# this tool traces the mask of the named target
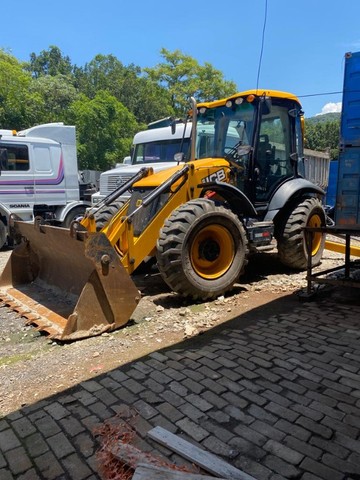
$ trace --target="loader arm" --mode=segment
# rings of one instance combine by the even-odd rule
[[[87,231],[92,232],[96,232],[96,227],[95,214],[113,203],[134,185],[138,181],[145,177],[154,173],[153,168],[143,167],[134,175],[126,182],[118,187],[112,192],[102,200],[94,207],[88,209],[84,217],[80,223]]]
[[[133,228],[130,219],[124,221],[121,228],[117,231],[115,235],[110,235],[110,241],[114,243],[114,247],[120,256],[122,264],[128,272],[129,274],[133,273],[136,269],[146,257],[154,255],[159,231],[165,220],[178,205],[178,198],[183,195],[179,193],[172,195],[172,196],[165,206],[139,236],[135,236]],[[127,244],[127,248],[122,252],[121,247]]]
[[[194,171],[194,165],[185,165],[183,168],[171,176],[168,181],[160,185],[145,196],[140,205],[132,212],[127,214],[129,206],[127,205],[117,213],[110,223],[102,230],[115,250],[119,254],[121,262],[129,274],[133,273],[140,264],[146,257],[154,254],[158,237],[159,231],[166,219],[174,209],[191,198],[192,194],[191,181],[188,179],[193,177]],[[168,195],[167,201],[164,205],[157,213],[143,231],[138,235],[134,234],[133,219],[139,214],[161,195]]]
[[[154,255],[160,230],[169,216],[181,205],[192,199],[201,197],[207,188],[206,179],[220,171],[224,172],[224,175],[230,183],[230,171],[229,162],[223,159],[204,159],[190,162],[181,168],[176,170],[166,181],[161,181],[157,187],[149,188],[148,192],[140,200],[138,205],[133,211],[128,203],[116,214],[110,222],[101,232],[106,235],[110,243],[119,255],[122,264],[129,274],[132,274],[145,258]],[[160,207],[152,218],[140,232],[136,232],[134,225],[138,217],[142,216],[145,210],[150,208],[152,203],[157,201],[161,198]],[[134,185],[133,192],[143,189],[145,184],[152,180],[156,180],[157,176],[145,178],[143,184],[141,181]]]

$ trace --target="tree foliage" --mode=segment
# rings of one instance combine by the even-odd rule
[[[320,121],[310,121],[308,119],[305,123],[305,147],[313,150],[324,151],[328,150],[330,154],[330,159],[337,159],[339,154],[339,142],[340,120]]]
[[[59,74],[54,76],[46,75],[40,77],[30,85],[29,90],[39,98],[37,118],[37,123],[43,123],[65,121],[67,110],[71,105],[80,95],[76,89],[66,76]]]
[[[144,71],[148,74],[149,78],[156,82],[168,91],[171,105],[176,115],[183,116],[189,109],[189,97],[194,96],[197,101],[207,101],[228,96],[236,92],[236,86],[234,82],[224,80],[223,75],[220,71],[215,69],[207,62],[203,67],[192,57],[184,54],[178,50],[171,52],[163,47],[160,52],[165,61],[152,68],[145,68]]]
[[[39,105],[42,101],[41,97],[34,92],[28,91],[32,81],[30,74],[24,70],[25,65],[17,60],[15,57],[0,50],[0,128],[17,129],[21,129],[27,127],[36,122],[39,111]]]
[[[81,169],[88,169],[105,170],[116,163],[121,161],[126,155],[129,155],[132,138],[137,130],[137,123],[133,114],[126,109],[126,107],[107,91],[98,91],[93,99],[83,96],[72,103],[67,113],[67,117],[68,123],[75,124],[77,128],[78,150],[78,154],[79,164]]]
[[[189,99],[192,95],[199,101],[209,101],[233,94],[237,91],[235,83],[224,79],[223,74],[209,63],[201,65],[192,57],[177,50],[172,52],[164,48],[160,51],[163,60],[153,68],[141,68],[133,64],[125,65],[113,55],[97,55],[83,66],[74,65],[68,56],[64,55],[58,47],[52,45],[46,50],[42,50],[39,54],[31,53],[29,62],[23,63],[7,52],[0,50],[0,128],[23,129],[37,124],[62,121],[77,127],[79,165],[83,168],[103,170],[109,168],[129,154],[133,135],[151,122],[167,116],[184,116],[190,108]],[[329,147],[333,158],[337,155],[339,121],[314,123],[306,119],[306,147],[316,150],[325,150]]]
[[[88,63],[82,68],[75,68],[74,74],[79,90],[90,98],[93,98],[97,91],[102,90],[110,93],[127,107],[136,117],[138,122],[147,124],[158,118],[174,114],[167,100],[167,92],[155,82],[149,79],[145,79],[141,74],[141,69],[132,64],[126,67],[113,55],[102,55],[98,54]]]
[[[39,55],[32,53],[30,55],[30,60],[29,64],[27,68],[31,73],[34,78],[38,78],[44,75],[56,76],[57,75],[63,75],[70,76],[73,68],[69,57],[63,55],[60,49],[56,46],[51,45],[48,50],[41,51]]]

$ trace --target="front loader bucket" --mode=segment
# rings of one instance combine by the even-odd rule
[[[46,331],[52,338],[63,341],[75,340],[101,334],[118,328],[127,323],[140,298],[139,292],[121,263],[119,258],[104,234],[82,232],[82,237],[75,233],[71,235],[69,230],[61,228],[42,225],[38,226],[22,222],[15,222],[15,228],[23,238],[23,242],[14,249],[0,279],[0,299],[7,305],[28,319],[28,323],[37,325],[39,330]]]

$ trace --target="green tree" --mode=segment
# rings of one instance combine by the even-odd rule
[[[146,124],[156,119],[174,114],[170,105],[170,101],[166,91],[155,82],[148,78],[142,76],[140,67],[134,65],[124,66],[114,55],[104,55],[98,54],[88,63],[83,67],[75,67],[74,72],[75,80],[77,88],[89,98],[93,98],[99,90],[107,91],[116,98],[134,114],[138,122],[142,124]]]
[[[236,93],[237,88],[234,82],[224,80],[223,74],[208,63],[202,66],[192,57],[184,54],[179,50],[171,52],[163,47],[160,52],[165,61],[152,68],[145,68],[144,70],[151,79],[167,90],[170,97],[171,106],[176,115],[184,115],[189,109],[189,97],[193,96],[199,101],[209,101],[227,96]]]
[[[51,76],[49,75],[44,75],[32,81],[29,89],[33,94],[37,95],[38,101],[37,123],[43,123],[64,121],[66,115],[66,111],[69,107],[79,96],[78,92],[66,76],[62,75]]]
[[[68,56],[64,56],[61,51],[57,46],[51,45],[48,50],[41,51],[39,55],[32,53],[30,55],[30,61],[28,67],[27,67],[30,72],[34,78],[38,78],[44,75],[48,75],[52,76],[61,75],[71,76],[73,69],[70,58]]]
[[[170,97],[166,89],[149,78],[135,76],[133,71],[129,70],[124,77],[120,100],[135,116],[138,122],[145,125],[155,120],[165,117],[174,115],[174,111],[170,103]]]
[[[105,170],[113,166],[117,162],[121,161],[125,156],[129,154],[133,136],[139,128],[134,115],[125,108],[116,98],[106,91],[98,91],[92,100],[83,95],[72,103],[67,113],[67,123],[75,124],[77,128],[77,135],[79,164],[81,169],[90,169]]]
[[[125,68],[121,62],[113,55],[106,55],[98,54],[88,63],[86,63],[84,67],[75,67],[74,74],[77,88],[83,93],[90,98],[94,98],[97,92],[101,90],[111,92],[112,95],[119,99],[121,96],[121,88],[125,72]]]
[[[314,150],[322,151],[329,150],[331,159],[337,159],[339,154],[339,142],[340,120],[325,121],[319,122],[313,122],[311,120],[305,120],[305,147]]]
[[[42,99],[36,92],[31,92],[30,87],[32,83],[32,79],[30,74],[24,70],[25,64],[18,61],[16,58],[0,49],[0,124],[1,128],[15,129],[19,130],[30,126],[35,123],[39,113],[39,105],[41,105]]]

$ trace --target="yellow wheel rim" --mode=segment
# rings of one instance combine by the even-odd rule
[[[234,259],[235,247],[233,237],[227,229],[220,225],[209,225],[198,232],[193,241],[190,250],[190,260],[195,271],[201,278],[212,280],[220,277],[229,269],[232,264]]]
[[[311,255],[314,256],[319,250],[320,249],[323,235],[321,232],[313,232],[312,235],[312,248]],[[321,218],[319,215],[315,214],[310,217],[307,226],[313,228],[322,226]]]

